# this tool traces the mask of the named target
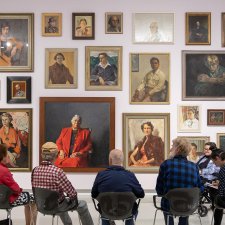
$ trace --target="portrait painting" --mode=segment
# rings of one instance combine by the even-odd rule
[[[110,150],[115,148],[115,97],[41,97],[40,100],[40,125],[40,146],[49,141],[56,143],[58,147],[59,154],[55,162],[55,165],[61,168],[65,171],[74,172],[96,172],[104,169],[109,165],[108,158]]]
[[[186,13],[186,44],[189,45],[210,45],[211,43],[211,13],[203,13],[190,12]]]
[[[123,147],[125,159],[125,168],[131,171],[136,172],[140,172],[157,173],[160,165],[167,157],[169,153],[170,145],[170,114],[168,113],[123,113]]]
[[[117,12],[109,12],[105,13],[105,33],[108,34],[122,34],[123,32],[123,13]]]
[[[203,155],[203,154],[205,143],[210,142],[210,137],[208,136],[179,136],[179,137],[187,139],[191,144],[192,145],[194,144],[196,147],[196,151],[198,156]]]
[[[215,134],[217,135],[217,147],[221,149],[225,150],[225,133],[219,133]]]
[[[201,122],[200,106],[198,105],[179,105],[178,108],[178,132],[200,132],[200,120]]]
[[[33,72],[33,63],[34,47],[33,49],[34,43],[33,44],[34,36],[34,14],[30,13],[0,13],[0,34],[1,44],[0,67],[0,72]]]
[[[42,36],[52,37],[57,36],[62,36],[62,13],[42,13]]]
[[[204,100],[218,101],[219,100],[225,100],[225,53],[222,51],[188,51],[184,50],[186,51],[182,51],[182,100],[191,100],[191,101],[195,100],[199,101]]]
[[[62,89],[77,88],[77,84],[78,58],[78,49],[76,48],[47,48],[45,51],[45,87],[48,88],[60,88]]]
[[[222,38],[221,36],[222,42],[222,47],[225,47],[225,14],[224,11],[221,15],[222,19],[221,17],[221,32]]]
[[[216,126],[221,125],[225,125],[225,110],[221,109],[207,109],[207,125],[214,125]]]
[[[7,103],[13,103],[11,104],[18,103],[31,103],[31,77],[27,76],[20,76],[18,77],[10,76],[8,77],[7,78]]]
[[[72,13],[72,39],[75,40],[94,40],[95,38],[95,13]]]
[[[133,16],[133,42],[136,43],[157,44],[173,44],[174,42],[174,14],[172,13],[134,13]]]
[[[122,46],[86,46],[85,50],[86,50],[85,56],[86,58],[86,71],[85,88],[86,90],[105,91],[117,91],[122,90]]]
[[[170,53],[130,53],[130,104],[169,104],[170,98]]]
[[[32,109],[20,109],[0,109],[0,143],[5,144],[8,148],[8,161],[7,166],[13,171],[31,171],[32,165]]]

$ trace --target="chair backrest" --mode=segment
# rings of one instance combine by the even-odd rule
[[[0,185],[0,209],[8,209],[13,208],[10,205],[9,198],[10,196],[13,192],[10,188],[5,185],[1,184]]]
[[[34,193],[35,202],[37,206],[37,210],[42,213],[46,215],[54,215],[58,212],[58,208],[59,204],[58,201],[59,197],[59,193],[55,191],[54,191],[44,188],[33,187],[33,195]]]
[[[169,201],[170,207],[170,213],[174,215],[175,216],[188,216],[195,212],[199,205],[200,193],[200,189],[196,187],[192,188],[179,188],[171,189],[165,196],[165,198]]]
[[[100,211],[101,216],[108,219],[113,220],[122,220],[132,216],[132,210],[137,198],[136,197],[132,192],[104,192],[99,194],[97,198],[96,198],[99,203]]]

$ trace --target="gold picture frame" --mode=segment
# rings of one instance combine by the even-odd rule
[[[78,66],[78,49],[76,48],[46,48],[45,51],[45,87],[48,88],[56,88],[68,89],[77,88],[77,84],[78,84],[77,80]],[[63,74],[61,68],[63,65]]]
[[[42,13],[42,36],[49,37],[53,37],[62,36],[62,13]]]
[[[85,46],[85,57],[86,61],[85,68],[86,69],[85,90],[92,91],[118,91],[122,90],[122,46]],[[104,66],[100,65],[100,60]],[[107,65],[106,68],[104,65]]]
[[[225,12],[224,12],[222,13],[221,14],[221,32],[222,38],[221,36],[222,42],[222,47],[225,47]]]

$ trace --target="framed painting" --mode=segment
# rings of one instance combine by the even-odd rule
[[[77,88],[77,82],[78,60],[78,49],[68,48],[47,48],[45,51],[45,87],[48,88],[61,88],[66,89],[73,88]]]
[[[221,125],[225,125],[225,110],[221,109],[208,109],[207,112],[207,125],[213,125],[217,126]]]
[[[225,80],[224,76],[225,70],[225,55],[224,51],[188,51],[184,50],[186,51],[182,51],[182,100],[191,100],[189,101],[197,100],[195,101],[209,100],[213,101],[225,100]]]
[[[200,120],[201,122],[200,106],[198,105],[179,105],[178,108],[178,132],[200,132]]]
[[[109,12],[105,13],[105,33],[108,34],[122,34],[123,32],[123,13],[119,12]]]
[[[225,47],[225,14],[224,11],[221,15],[221,23],[222,27],[221,27],[222,41],[222,47]]]
[[[208,136],[178,136],[186,139],[191,143],[194,143],[197,147],[197,151],[196,151],[198,155],[202,155],[203,153],[204,148],[205,144],[206,143],[210,141],[210,137]]]
[[[169,104],[170,98],[170,53],[131,53],[130,56],[130,104]],[[151,80],[151,82],[148,81]]]
[[[133,42],[136,43],[157,44],[173,44],[174,42],[174,14],[172,13],[134,13],[133,16]]]
[[[33,59],[34,51],[34,13],[0,13],[0,24],[1,30],[0,34],[1,44],[0,69],[0,72],[33,72],[33,67],[34,57]]]
[[[219,133],[215,134],[217,135],[217,147],[221,149],[225,150],[225,133]]]
[[[31,77],[25,76],[22,76],[18,77],[7,77],[7,103],[31,103]]]
[[[108,166],[108,158],[110,150],[114,149],[115,145],[115,97],[40,97],[40,148],[46,142],[51,141],[56,143],[59,149],[60,153],[63,152],[63,158],[57,158],[58,165],[66,171],[73,172],[97,172]],[[79,118],[79,127],[74,128],[73,123],[74,118]],[[69,152],[72,132],[76,138],[70,151]],[[78,153],[76,157],[71,157],[76,153]]]
[[[95,13],[72,13],[72,39],[75,40],[91,40],[95,39]]]
[[[190,12],[186,13],[186,45],[210,45],[211,43],[211,13],[208,12],[204,13],[203,13]]]
[[[7,166],[13,171],[31,171],[32,167],[32,109],[6,109],[0,108],[0,138],[1,144],[6,144],[8,148],[9,161]]]
[[[52,37],[57,36],[62,36],[62,13],[42,13],[42,36]]]
[[[85,63],[86,70],[85,89],[93,91],[117,91],[122,90],[122,46],[86,46],[85,51],[86,49],[86,65]]]
[[[170,114],[166,113],[163,114],[159,113],[123,113],[123,145],[125,160],[125,168],[134,172],[139,172],[158,173],[158,170],[161,163],[167,158],[170,147]]]

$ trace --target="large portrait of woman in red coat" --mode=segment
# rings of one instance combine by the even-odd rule
[[[51,141],[56,143],[58,147],[59,153],[54,165],[56,165],[66,171],[83,172],[87,172],[98,171],[108,166],[108,158],[110,150],[115,147],[115,98],[111,97],[62,97],[58,98],[54,97],[41,97],[40,100],[40,125],[40,146],[46,142]]]

